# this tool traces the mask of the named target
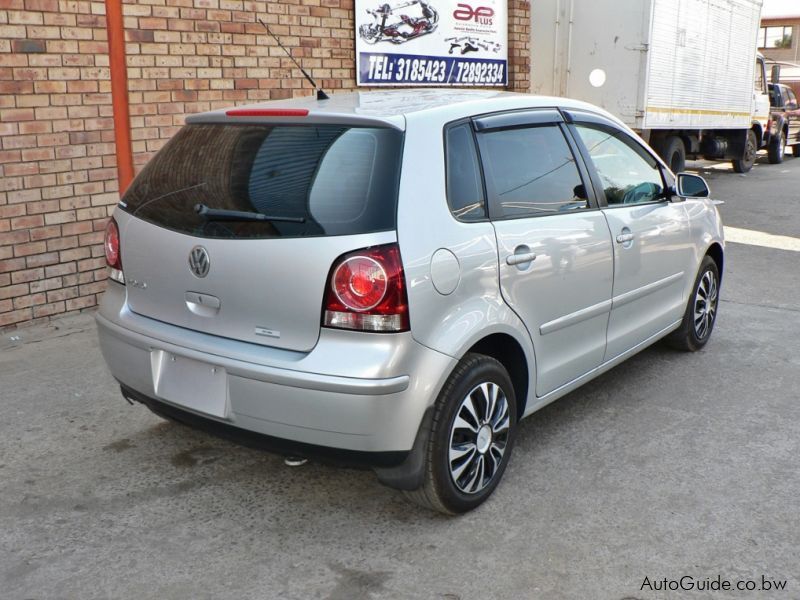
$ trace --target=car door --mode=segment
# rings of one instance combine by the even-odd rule
[[[789,128],[788,129],[789,133],[787,137],[788,144],[796,148],[800,141],[800,112],[797,99],[795,94],[791,88],[785,87],[785,93],[786,97],[785,102],[785,114],[788,121]],[[793,149],[793,155],[797,155]]]
[[[609,319],[605,360],[610,360],[649,340],[681,319],[686,303],[687,279],[694,278],[696,269],[689,217],[684,204],[676,196],[672,202],[666,190],[672,185],[672,176],[645,146],[618,126],[600,117],[575,112],[570,115],[574,122],[571,129],[579,140],[587,160],[614,243],[614,277],[611,314]]]
[[[605,335],[611,300],[613,274],[611,237],[604,217],[588,184],[588,173],[568,139],[561,114],[553,109],[490,116],[475,120],[480,153],[484,171],[490,218],[496,232],[499,260],[499,280],[504,301],[520,316],[532,339],[536,360],[536,395],[541,397],[599,366],[605,352]]]

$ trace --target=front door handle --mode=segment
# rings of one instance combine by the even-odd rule
[[[623,233],[619,235],[616,238],[617,243],[618,243],[622,244],[630,242],[634,239],[634,235],[631,233]]]
[[[532,252],[522,252],[506,256],[506,263],[511,266],[514,266],[532,262],[536,259],[536,253]]]

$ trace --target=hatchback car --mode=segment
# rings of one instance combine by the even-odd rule
[[[450,514],[474,509],[494,491],[508,463],[519,421],[663,337],[684,350],[699,350],[710,338],[717,311],[724,244],[720,218],[703,179],[685,173],[676,178],[636,135],[603,110],[577,101],[492,91],[417,90],[344,94],[326,100],[302,99],[220,110],[193,116],[133,181],[114,213],[104,240],[111,278],[97,317],[102,352],[125,397],[144,404],[156,413],[217,434],[293,456],[309,456],[373,468],[381,482],[403,491],[416,503]]]

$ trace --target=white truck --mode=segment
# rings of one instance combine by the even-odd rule
[[[657,151],[674,172],[683,170],[686,157],[732,160],[736,172],[747,172],[753,167],[758,149],[768,147],[771,162],[781,162],[784,153],[772,147],[786,139],[772,129],[764,60],[756,52],[762,0],[536,0],[531,3],[532,18],[531,77],[533,93],[577,98],[603,107],[639,133]]]

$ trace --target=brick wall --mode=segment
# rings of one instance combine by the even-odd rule
[[[101,243],[107,218],[118,201],[104,3],[81,0],[0,0],[0,281],[0,329],[95,306],[107,278]],[[233,104],[310,94],[306,81],[254,20],[260,15],[325,89],[334,91],[355,88],[353,0],[294,0],[275,2],[227,0],[127,0],[124,6],[133,147],[137,171],[183,124],[184,115]],[[510,90],[529,90],[529,1],[509,0],[509,36]]]

